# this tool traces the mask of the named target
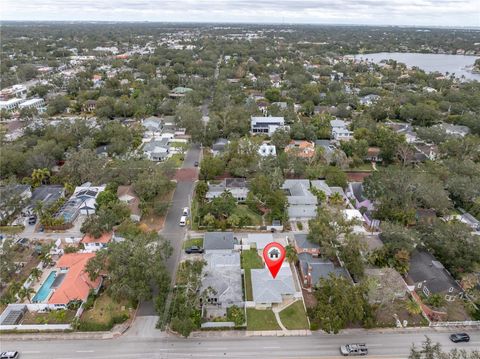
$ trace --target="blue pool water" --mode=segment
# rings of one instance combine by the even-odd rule
[[[33,298],[32,301],[34,303],[43,302],[48,296],[51,290],[51,286],[53,283],[56,277],[56,271],[52,271],[44,282],[39,290]]]

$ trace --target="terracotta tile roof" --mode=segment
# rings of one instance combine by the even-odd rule
[[[287,152],[293,151],[297,157],[306,158],[310,158],[314,156],[315,154],[315,144],[312,142],[300,140],[292,140],[289,145],[285,148],[285,152],[289,153]]]
[[[101,283],[101,278],[97,278],[94,282],[89,278],[88,273],[85,272],[85,268],[89,260],[96,255],[93,253],[70,253],[62,256],[59,260],[56,265],[59,270],[67,268],[68,269],[62,282],[50,298],[48,302],[50,304],[63,304],[65,305],[74,300],[80,300],[85,301],[87,298],[91,289],[95,289],[99,287]]]
[[[102,233],[101,237],[97,238],[96,239],[93,235],[87,234],[83,237],[80,243],[106,243],[110,242],[113,236],[113,232],[107,232],[103,234]]]

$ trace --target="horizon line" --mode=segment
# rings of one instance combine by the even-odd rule
[[[288,22],[267,22],[231,21],[191,21],[187,20],[179,21],[163,21],[141,20],[30,20],[32,19],[24,20],[6,20],[0,19],[0,26],[4,23],[88,23],[111,24],[121,23],[142,24],[148,23],[151,24],[186,24],[217,25],[272,25],[295,26],[342,26],[377,27],[385,27],[420,28],[445,29],[451,29],[480,30],[480,26],[474,26],[468,25],[464,26],[458,25],[419,25],[399,24],[395,25],[391,24],[375,24],[353,23],[340,23]]]

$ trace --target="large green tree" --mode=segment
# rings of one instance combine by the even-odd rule
[[[354,286],[348,279],[332,275],[327,279],[321,279],[319,289],[315,291],[315,296],[317,300],[317,304],[311,312],[312,319],[319,323],[321,329],[329,333],[337,333],[349,324],[367,320],[368,318],[366,313],[369,313],[369,305],[367,300],[366,287],[362,284]]]
[[[172,252],[169,243],[154,232],[139,234],[133,237],[127,237],[124,241],[111,243],[108,248],[100,251],[88,262],[86,270],[90,277],[94,279],[106,272],[106,287],[109,294],[116,300],[127,300],[134,302],[151,299],[154,295],[154,289],[161,296],[167,295],[170,280],[166,267],[166,261]]]

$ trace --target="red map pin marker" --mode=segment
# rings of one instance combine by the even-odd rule
[[[265,262],[274,279],[279,271],[285,258],[286,252],[285,248],[280,244],[275,242],[271,242],[264,248],[263,255]]]

